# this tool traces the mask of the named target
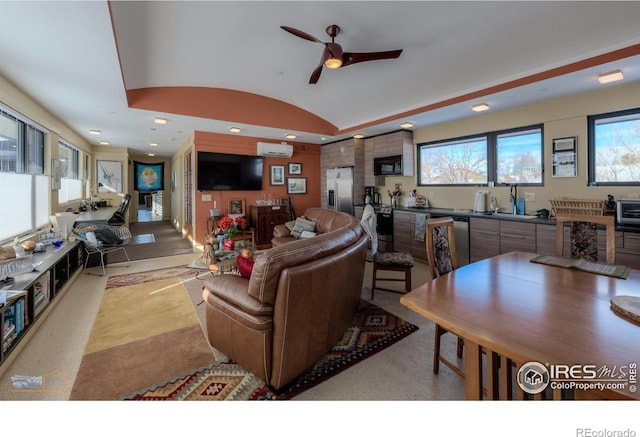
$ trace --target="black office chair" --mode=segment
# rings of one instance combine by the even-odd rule
[[[126,213],[128,209],[131,199],[131,195],[127,193],[124,197],[119,206],[117,211],[115,211],[111,218],[108,219],[108,224],[112,226],[123,226],[126,222]]]

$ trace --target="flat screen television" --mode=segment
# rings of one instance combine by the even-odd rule
[[[225,191],[229,190],[242,191],[258,191],[262,190],[263,169],[263,158],[259,156],[240,155],[199,151],[197,155],[197,191]]]

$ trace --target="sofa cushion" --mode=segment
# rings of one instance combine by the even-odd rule
[[[316,223],[303,217],[300,217],[296,219],[294,227],[291,231],[291,235],[296,238],[300,238],[302,232],[305,231],[314,232],[316,227]]]
[[[254,258],[255,262],[249,285],[249,294],[262,303],[274,303],[281,271],[285,268],[299,265],[331,255],[355,243],[364,232],[358,220],[354,217],[347,214],[330,211],[331,214],[340,215],[346,217],[345,226],[327,233],[320,234],[313,238],[296,240],[288,243],[272,247],[257,254]]]

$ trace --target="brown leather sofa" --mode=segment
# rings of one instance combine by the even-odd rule
[[[235,275],[219,275],[208,279],[203,287],[203,297],[206,304],[206,320],[208,340],[212,346],[262,379],[273,389],[280,389],[310,368],[337,343],[351,323],[359,305],[368,241],[366,234],[355,217],[336,211],[316,208],[305,211],[305,216],[316,221],[318,229],[325,230],[315,237],[298,240],[256,253],[253,270],[249,279]]]

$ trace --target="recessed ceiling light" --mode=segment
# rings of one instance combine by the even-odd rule
[[[228,130],[230,130],[230,132],[234,133],[238,133],[242,131],[242,129],[238,127],[232,127]]]
[[[364,135],[363,134],[356,134],[352,137],[356,139],[360,139],[364,138]]]
[[[621,70],[615,70],[606,73],[600,74],[598,77],[598,81],[602,84],[604,84],[612,82],[621,80],[624,78],[622,73]]]
[[[411,122],[404,122],[400,124],[400,127],[404,129],[412,128],[415,125]]]
[[[100,135],[102,131],[94,129],[89,129],[89,131],[88,132],[93,135]]]
[[[154,123],[159,124],[167,124],[168,120],[164,118],[156,117],[154,119]]]
[[[297,138],[297,136],[293,134],[287,134],[285,137],[288,139],[293,139]]]
[[[481,103],[479,104],[473,105],[472,108],[473,111],[478,112],[485,111],[489,109],[489,105],[485,103]]]
[[[111,143],[108,141],[100,141],[99,144],[102,145],[108,145]]]
[[[156,147],[158,146],[158,143],[154,142],[150,142],[149,145],[149,146]]]

